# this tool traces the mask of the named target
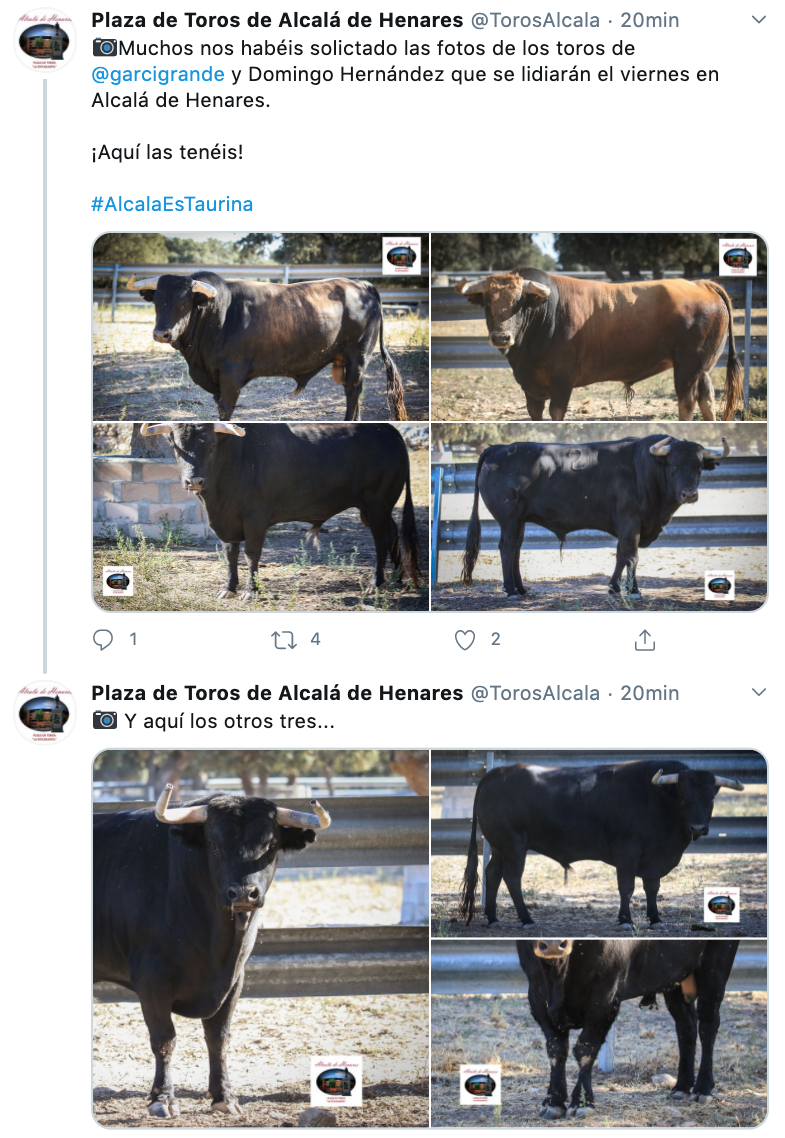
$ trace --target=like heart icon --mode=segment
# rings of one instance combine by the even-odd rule
[[[462,650],[468,650],[473,644],[475,637],[475,633],[470,630],[458,630],[455,634],[455,638],[458,645]]]

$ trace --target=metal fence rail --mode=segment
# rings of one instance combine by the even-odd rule
[[[331,776],[332,795],[339,796],[369,794],[409,794],[408,784],[402,776]],[[132,796],[135,803],[141,798],[148,802],[155,802],[163,787],[147,781],[103,780],[93,780],[94,802],[118,801],[123,803],[123,808],[128,808]],[[270,792],[296,791],[298,797],[307,798],[323,796],[330,796],[327,777],[318,775],[299,775],[294,786],[285,776],[270,776],[266,782]],[[195,787],[192,779],[180,779],[180,794],[194,796],[212,791],[223,790],[233,793],[244,794],[240,777],[209,777],[203,786]]]
[[[767,820],[765,816],[742,817],[721,817],[713,816],[709,825],[709,834],[690,844],[684,854],[724,854],[767,853]],[[452,819],[431,819],[431,852],[433,856],[466,856],[470,838],[471,818]],[[484,840],[478,832],[477,839],[478,849],[481,855],[484,851]]]
[[[432,943],[431,973],[432,993],[441,995],[474,994],[503,995],[527,992],[527,979],[520,966],[514,942],[458,941],[437,941]],[[729,991],[764,991],[767,987],[767,949],[765,940],[741,940],[728,986]]]
[[[247,964],[243,998],[369,995],[428,994],[429,986],[429,932],[426,926],[376,926],[372,927],[304,928],[262,930]],[[103,983],[94,985],[94,997],[101,1002],[137,1002],[136,994],[116,985]]]
[[[324,798],[324,804],[333,818],[331,827],[319,835],[315,842],[289,859],[285,854],[279,864],[299,868],[392,866],[423,865],[428,864],[429,842],[429,801],[426,796],[375,796]],[[150,802],[93,803],[94,814],[137,809],[152,810]],[[276,804],[293,809],[309,811],[308,799],[279,799]]]
[[[117,303],[138,305],[147,303],[136,293],[128,291],[119,278],[135,274],[138,279],[166,274],[191,274],[199,271],[215,273],[227,279],[263,280],[285,283],[339,277],[354,279],[382,279],[381,265],[212,265],[198,264],[124,265],[117,263],[109,265],[93,265],[93,278],[111,276],[112,282],[110,288],[93,288],[93,302],[111,302],[111,318],[114,322]],[[428,303],[429,289],[379,289],[383,305],[424,305]],[[422,274],[427,286],[428,266],[424,265]]]
[[[487,769],[524,762],[549,767],[582,766],[593,764],[638,760],[661,761],[665,758],[682,762],[693,769],[706,770],[726,777],[740,779],[746,786],[767,784],[767,763],[757,751],[664,750],[591,750],[516,750],[494,751],[436,750],[431,752],[431,784],[435,787],[476,785]]]
[[[431,370],[448,369],[511,369],[509,359],[488,343],[487,334],[481,338],[462,336],[433,336],[431,343]],[[751,336],[749,352],[746,356],[742,343],[735,344],[743,363],[753,367],[767,367],[767,337]],[[727,364],[727,346],[715,363],[715,368],[724,368]]]

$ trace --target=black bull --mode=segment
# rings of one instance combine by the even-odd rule
[[[640,598],[636,575],[639,547],[646,548],[657,539],[681,505],[696,503],[702,471],[714,469],[720,458],[730,455],[730,448],[723,438],[723,448],[707,448],[699,444],[659,434],[643,438],[571,445],[527,442],[489,446],[481,455],[477,465],[473,508],[467,533],[462,575],[463,582],[470,585],[480,549],[479,495],[501,529],[500,549],[504,589],[509,599],[526,593],[520,570],[520,553],[527,521],[551,530],[563,544],[569,533],[584,529],[597,529],[617,538],[616,562],[608,592],[620,593],[620,578],[626,566],[628,595]]]
[[[591,1070],[623,1000],[641,998],[641,1007],[656,1007],[656,993],[661,992],[675,1024],[679,1050],[678,1076],[670,1098],[708,1103],[714,1085],[713,1052],[720,1021],[720,1008],[739,942],[589,940],[517,941],[519,960],[528,980],[528,998],[531,1012],[544,1034],[550,1067],[549,1089],[538,1112],[543,1119],[582,1116],[594,1107]],[[570,1028],[581,1032],[572,1051],[580,1069],[568,1108],[567,1104],[566,1067]],[[701,1046],[700,1067],[695,1078],[696,1039],[699,1033]]]
[[[418,541],[412,497],[408,451],[399,430],[388,424],[308,425],[262,424],[256,425],[143,423],[142,434],[170,434],[183,487],[202,499],[211,527],[222,542],[228,568],[226,584],[217,595],[219,599],[233,598],[239,585],[238,562],[240,543],[244,541],[250,577],[242,598],[249,601],[255,595],[259,562],[268,529],[275,524],[296,521],[311,523],[310,536],[317,536],[322,525],[334,515],[352,507],[359,507],[361,522],[371,530],[376,550],[376,587],[383,585],[386,560],[389,554],[395,572],[409,577],[415,585],[419,582]],[[392,509],[405,488],[400,539]]]
[[[280,851],[303,850],[331,820],[318,803],[313,802],[314,815],[286,810],[264,799],[209,795],[182,807],[169,807],[170,786],[160,797],[155,811],[135,811],[95,815],[93,833],[94,893],[93,910],[94,980],[113,982],[138,994],[156,1065],[148,1112],[155,1118],[169,1118],[179,1114],[169,1066],[177,1043],[172,1013],[202,1020],[209,1057],[209,1087],[213,1108],[235,1116],[241,1112],[228,1077],[227,1058],[231,1019],[243,985],[245,963],[254,946],[267,890],[273,881]]]
[[[388,407],[396,420],[407,419],[400,373],[385,345],[381,299],[377,289],[367,281],[337,278],[288,285],[224,279],[213,273],[202,270],[189,277],[169,274],[136,282],[133,276],[127,286],[155,305],[154,339],[179,351],[186,360],[192,380],[216,399],[220,420],[230,420],[242,388],[253,378],[265,376],[290,376],[298,382],[293,395],[302,394],[308,382],[330,363],[334,380],[345,388],[347,421],[357,421],[364,374],[377,341],[386,371]]]
[[[499,887],[503,879],[524,928],[534,924],[523,897],[522,880],[528,852],[537,853],[558,862],[566,872],[574,861],[598,860],[616,868],[620,904],[617,923],[631,929],[630,902],[637,878],[642,878],[650,925],[662,927],[657,902],[660,880],[677,866],[689,844],[707,833],[719,787],[743,791],[742,783],[706,771],[692,770],[679,761],[663,759],[557,768],[520,764],[495,768],[482,776],[475,795],[471,835],[459,909],[468,924],[474,916],[478,869],[477,827],[492,850],[485,872],[486,899],[485,910],[490,925],[497,922],[496,904]]]

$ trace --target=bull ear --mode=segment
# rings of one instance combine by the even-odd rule
[[[316,834],[314,830],[280,826],[280,846],[282,850],[287,851],[291,850],[300,851],[306,848],[306,846],[314,842],[316,838]]]
[[[140,290],[140,295],[145,302],[149,303],[153,303],[155,299],[155,290],[148,289]]]

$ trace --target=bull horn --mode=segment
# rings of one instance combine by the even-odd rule
[[[533,294],[546,300],[550,295],[550,288],[533,281],[524,279],[522,283],[522,294]]]
[[[133,291],[150,290],[154,291],[157,287],[158,277],[145,279],[137,282],[134,274],[132,274],[126,286],[128,290]]]
[[[715,775],[715,784],[719,787],[726,787],[738,791],[743,791],[745,788],[743,784],[737,779],[731,779],[723,776]]]
[[[173,430],[173,423],[169,422],[151,424],[148,422],[143,422],[140,431],[142,436],[149,436],[163,434],[170,434]]]
[[[726,458],[730,456],[731,452],[731,448],[724,436],[722,439],[723,446],[721,448],[709,447],[702,447],[703,452],[713,457],[722,458]]]
[[[329,814],[317,800],[311,800],[310,804],[315,813],[303,812],[277,807],[277,820],[282,825],[298,828],[309,828],[320,830],[327,829],[331,823],[331,818]]]
[[[664,456],[670,453],[671,447],[671,438],[668,436],[659,442],[654,444],[649,448],[652,455],[656,457]]]
[[[217,289],[206,282],[199,280],[192,280],[192,291],[195,292],[201,293],[213,299],[217,294]]]
[[[224,433],[234,435],[240,437],[244,437],[246,433],[245,429],[235,424],[221,422],[213,424],[215,433]]]
[[[670,785],[678,783],[680,773],[664,775],[662,768],[652,777],[652,785]]]
[[[460,295],[469,295],[484,292],[486,278],[470,283],[466,277],[463,280],[454,286],[454,291]]]
[[[205,805],[188,806],[176,808],[169,808],[169,803],[173,789],[173,784],[168,784],[157,800],[155,811],[155,816],[161,823],[172,824],[204,823],[207,819],[209,807]]]

